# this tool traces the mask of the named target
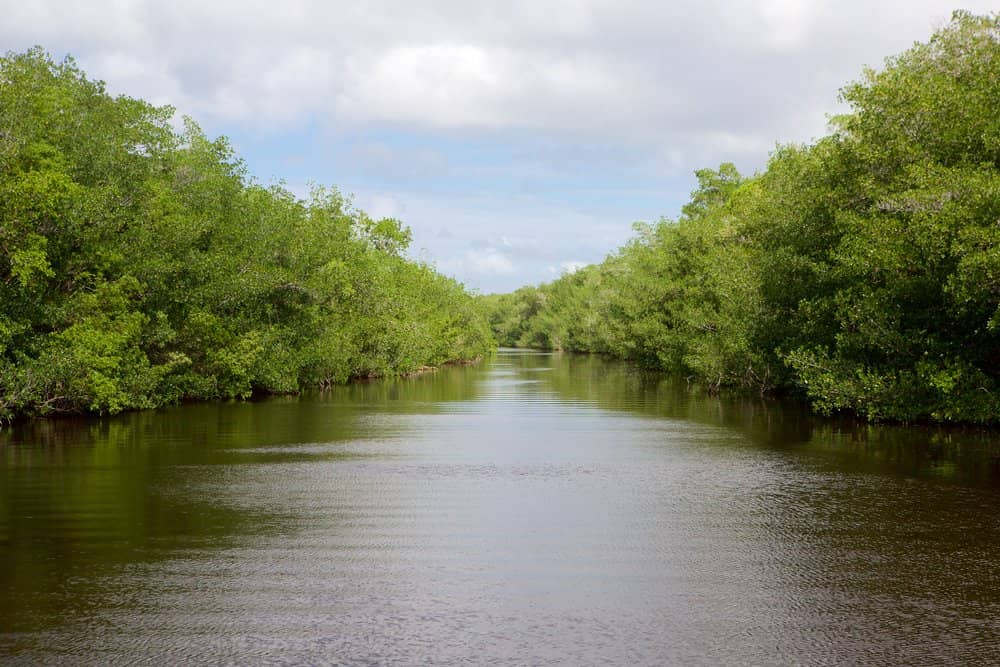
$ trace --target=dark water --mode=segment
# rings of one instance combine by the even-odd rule
[[[506,352],[493,361],[413,379],[348,386],[324,394],[251,403],[193,405],[111,419],[38,422],[0,433],[0,663],[456,664],[1000,664],[1000,440],[990,434],[860,426],[812,419],[798,411],[763,402],[717,400],[594,358]]]

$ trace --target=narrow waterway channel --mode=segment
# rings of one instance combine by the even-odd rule
[[[717,399],[594,357],[506,351],[476,366],[448,368],[421,377],[350,385],[321,393],[246,403],[197,404],[107,419],[38,421],[0,431],[0,661],[6,664],[154,662],[164,663],[466,664],[999,664],[1000,648],[1000,439],[984,433],[868,426],[815,419],[792,407],[752,400]]]

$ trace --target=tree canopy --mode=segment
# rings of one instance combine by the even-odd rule
[[[70,58],[58,63],[39,48],[0,59],[0,417],[68,412],[110,413],[189,399],[249,396],[252,392],[290,392],[361,376],[407,373],[422,366],[482,356],[494,343],[478,303],[458,283],[405,256],[411,233],[395,219],[373,220],[335,189],[318,187],[304,201],[279,185],[263,185],[251,178],[225,138],[209,139],[190,118],[179,131],[171,126],[175,110],[123,96],[111,97],[101,82],[88,79]]]
[[[841,90],[851,112],[831,120],[832,133],[812,144],[779,146],[763,172],[743,179],[731,164],[697,172],[698,186],[678,219],[638,226],[635,238],[601,264],[548,284],[486,299],[495,336],[504,344],[600,352],[686,375],[712,389],[728,387],[802,394],[821,412],[850,411],[871,419],[1000,422],[1000,114],[1000,18],[956,12],[948,26]]]

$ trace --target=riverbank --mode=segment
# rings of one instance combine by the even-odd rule
[[[465,286],[407,255],[411,233],[398,219],[373,219],[334,188],[315,187],[305,199],[278,185],[265,186],[253,178],[225,138],[210,138],[189,118],[179,130],[172,122],[174,110],[123,96],[114,97],[69,59],[58,63],[40,48],[0,57],[0,109],[5,109],[0,155],[0,218],[6,221],[0,237],[0,422],[31,415],[110,414],[196,400],[247,398],[256,393],[286,393],[363,376],[388,376],[488,353],[494,344],[482,312]]]
[[[635,237],[602,263],[581,268],[550,283],[481,298],[499,344],[601,353],[692,379],[709,389],[804,395],[818,414],[855,414],[871,421],[1000,424],[1000,280],[996,270],[1000,245],[1000,154],[991,138],[997,109],[986,101],[1000,98],[1000,17],[958,13],[932,36],[841,89],[850,110],[832,119],[829,135],[805,145],[779,145],[763,171],[746,178],[731,163],[697,171],[698,185],[677,219],[637,225]]]

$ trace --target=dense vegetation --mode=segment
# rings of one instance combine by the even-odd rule
[[[926,43],[917,45],[841,91],[852,112],[832,119],[832,134],[810,145],[787,145],[776,150],[763,173],[743,179],[732,165],[697,172],[699,186],[677,220],[638,226],[636,238],[605,261],[545,285],[485,298],[500,344],[606,353],[682,374],[713,389],[724,387],[801,393],[821,412],[850,411],[872,419],[999,422],[1000,410],[1000,18],[959,13]]]
[[[494,345],[477,303],[459,284],[404,256],[410,233],[393,219],[372,220],[333,189],[316,188],[305,202],[279,186],[264,186],[251,179],[224,139],[211,140],[190,120],[177,132],[170,126],[175,110],[107,94],[101,82],[89,80],[70,59],[57,64],[39,49],[0,58],[0,421],[18,415],[145,408],[189,398],[245,397],[254,392],[289,392],[359,376],[403,374],[423,365],[476,357]]]

